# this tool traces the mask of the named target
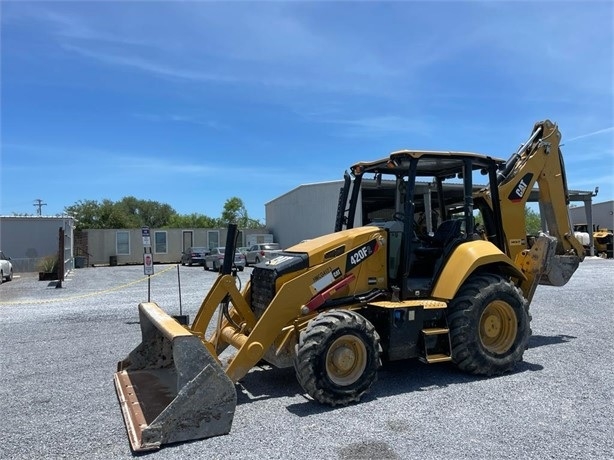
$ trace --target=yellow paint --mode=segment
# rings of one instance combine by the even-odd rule
[[[481,240],[471,241],[456,248],[449,258],[432,292],[432,297],[438,299],[452,299],[464,281],[479,267],[490,264],[500,264],[512,275],[521,279],[525,279],[524,275],[504,253],[491,243]]]
[[[417,300],[389,301],[383,301],[369,302],[369,306],[374,306],[382,308],[390,309],[401,308],[407,308],[422,307],[425,309],[442,309],[447,308],[447,303],[440,301],[421,299],[422,300]]]
[[[178,337],[191,336],[192,334],[190,331],[181,325],[173,318],[160,308],[156,303],[150,302],[147,302],[139,304],[139,311],[146,316],[151,323],[170,341]]]

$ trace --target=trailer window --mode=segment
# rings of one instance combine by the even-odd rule
[[[116,231],[116,255],[130,255],[129,233],[128,231]]]
[[[163,253],[163,254],[167,253],[167,232],[163,231],[157,231],[154,233],[155,249],[155,253]]]

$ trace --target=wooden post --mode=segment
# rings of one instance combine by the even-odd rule
[[[64,258],[65,254],[65,239],[64,230],[61,226],[59,229],[59,235],[58,258],[57,271],[58,281],[56,284],[56,288],[62,288],[62,283],[64,279],[65,265]]]

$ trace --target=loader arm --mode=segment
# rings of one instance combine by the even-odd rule
[[[565,171],[560,145],[561,135],[557,126],[548,120],[535,124],[532,135],[506,163],[504,168],[497,173],[497,185],[505,251],[528,278],[519,284],[526,297],[531,298],[537,284],[546,284],[560,286],[566,283],[584,258],[584,250],[581,243],[574,235],[568,212],[569,197]],[[535,184],[538,184],[540,210],[547,224],[548,236],[540,236],[534,247],[529,248],[526,232],[525,207]],[[493,210],[492,195],[488,188],[478,193],[478,197],[483,198]]]
[[[275,342],[285,343],[292,332],[296,332],[298,324],[315,315],[314,311],[327,301],[343,296],[346,301],[342,302],[344,308],[351,308],[354,295],[385,288],[386,256],[385,238],[379,227],[363,227],[316,238],[302,246],[298,245],[290,249],[315,247],[318,253],[312,252],[310,266],[302,267],[303,255],[299,252],[286,252],[267,263],[268,267],[257,267],[253,270],[272,272],[274,266],[282,273],[291,270],[277,278],[275,293],[264,310],[257,313],[252,300],[252,309],[248,303],[253,294],[251,281],[242,293],[238,291],[231,276],[227,275],[219,278],[203,302],[191,328],[192,332],[200,336],[206,347],[219,362],[219,352],[229,346],[237,350],[225,368],[226,375],[234,382],[240,380],[260,360]],[[206,333],[215,312],[221,307],[227,308],[211,336],[206,338]],[[348,247],[340,248],[338,241],[346,241]],[[224,305],[224,300],[229,301],[229,305]],[[284,263],[291,267],[283,268]],[[321,249],[329,247],[334,250]]]

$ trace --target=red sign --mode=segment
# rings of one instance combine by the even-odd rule
[[[144,274],[147,275],[153,275],[154,273],[153,258],[151,254],[145,253],[144,256],[143,260],[144,266]]]

